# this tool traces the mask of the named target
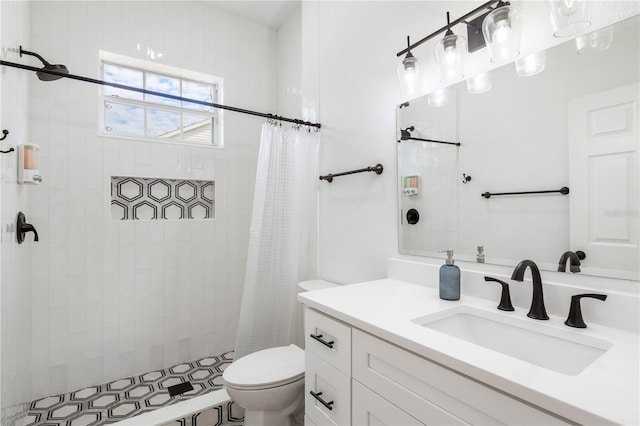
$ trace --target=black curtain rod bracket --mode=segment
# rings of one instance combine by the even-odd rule
[[[0,60],[0,65],[31,71],[42,74],[46,74],[100,85],[107,86],[170,99],[197,104],[220,109],[251,115],[258,116],[278,121],[282,121],[316,128],[320,129],[322,124],[305,121],[298,119],[294,119],[267,113],[263,113],[235,107],[192,99],[149,90],[105,81],[88,77],[81,76],[49,69],[39,68],[12,62]]]
[[[536,194],[555,193],[559,193],[566,196],[570,192],[568,187],[563,187],[558,190],[550,190],[534,191],[516,192],[494,193],[486,192],[481,194],[481,196],[488,199],[493,196],[512,195],[525,195]]]
[[[383,166],[380,164],[376,164],[375,166],[371,167],[344,172],[322,176],[319,177],[320,180],[325,180],[330,183],[332,182],[334,177],[342,176],[364,172],[374,172],[378,175],[382,174],[383,170]]]

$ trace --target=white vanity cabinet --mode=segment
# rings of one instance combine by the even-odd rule
[[[306,425],[423,425],[512,424],[550,425],[567,424],[565,420],[445,367],[335,319],[308,308],[305,312],[306,356],[305,400]],[[327,402],[332,402],[330,410],[310,394],[312,390]],[[321,336],[329,346],[310,336]]]

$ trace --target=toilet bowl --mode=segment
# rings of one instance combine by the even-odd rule
[[[245,409],[245,426],[293,426],[292,415],[302,407],[304,400],[304,375],[305,367],[303,350],[295,345],[290,345],[262,350],[245,356],[235,361],[223,372],[223,376],[228,394],[237,404]]]
[[[236,360],[223,372],[223,377],[228,394],[239,406],[245,409],[245,426],[293,426],[301,423],[298,415],[304,407],[304,383],[305,361],[304,351],[300,347],[293,345],[270,348],[251,353]],[[321,280],[313,280],[299,283],[299,290],[304,291],[312,291],[336,286],[336,284]]]

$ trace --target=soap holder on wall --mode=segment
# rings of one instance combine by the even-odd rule
[[[412,196],[419,194],[419,176],[415,175],[411,176],[402,176],[402,194]]]
[[[18,183],[25,184],[40,184],[42,181],[42,177],[38,168],[38,160],[39,146],[34,144],[22,144],[18,146]]]

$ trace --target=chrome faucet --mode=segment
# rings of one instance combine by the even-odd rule
[[[531,306],[527,316],[534,319],[545,320],[549,319],[545,309],[541,276],[540,275],[539,269],[535,263],[531,260],[523,260],[517,265],[512,274],[511,279],[522,282],[524,278],[524,274],[527,268],[530,268],[533,282],[533,294]]]
[[[580,272],[580,267],[581,263],[580,260],[585,258],[584,253],[580,252],[567,251],[563,253],[559,261],[558,272],[566,272],[566,264],[568,259],[570,262],[570,272],[575,273]]]

